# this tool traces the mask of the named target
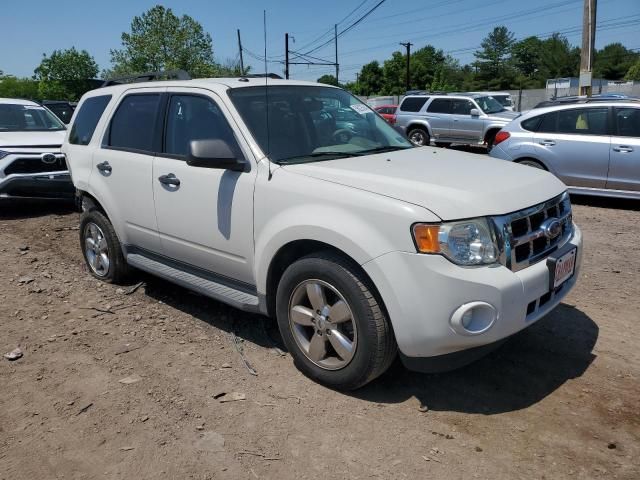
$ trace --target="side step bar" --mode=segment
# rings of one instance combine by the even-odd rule
[[[233,288],[175,268],[162,263],[139,254],[127,254],[126,259],[127,263],[134,267],[167,280],[211,298],[248,312],[260,313],[258,296],[238,290]]]

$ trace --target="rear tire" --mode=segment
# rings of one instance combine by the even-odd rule
[[[110,283],[121,283],[129,273],[129,268],[124,257],[118,237],[111,223],[104,214],[97,210],[91,210],[81,214],[80,231],[80,246],[89,271],[95,278]]]
[[[311,379],[328,387],[343,390],[351,390],[361,387],[386,371],[396,357],[397,347],[391,326],[383,308],[378,302],[366,277],[355,264],[331,252],[320,252],[301,258],[286,269],[277,288],[276,301],[277,320],[282,337],[298,369]]]
[[[421,127],[412,127],[408,132],[407,137],[414,145],[421,146],[430,146],[430,138],[429,134],[427,130]]]

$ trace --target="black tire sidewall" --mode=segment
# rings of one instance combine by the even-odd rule
[[[421,146],[429,146],[430,142],[430,136],[428,132],[428,131],[423,128],[419,127],[414,127],[409,130],[407,136],[410,140],[411,134],[415,131],[420,131],[424,136],[424,142]]]
[[[116,235],[112,225],[106,217],[99,210],[92,210],[82,214],[80,226],[80,243],[82,254],[90,274],[97,279],[110,283],[114,283],[122,280],[126,273],[126,268],[119,240]],[[109,269],[106,276],[100,276],[96,274],[91,267],[87,258],[85,248],[85,229],[89,223],[93,223],[101,229],[108,245],[110,260]]]
[[[278,325],[285,344],[292,356],[297,367],[307,376],[328,387],[347,390],[356,388],[367,382],[375,366],[375,358],[377,346],[377,337],[373,317],[374,313],[356,280],[353,270],[349,269],[346,262],[338,264],[321,257],[305,257],[286,269],[277,288],[276,309]],[[330,284],[340,292],[349,305],[353,314],[358,336],[355,355],[348,365],[339,370],[326,370],[316,365],[303,354],[293,336],[289,322],[289,301],[294,288],[304,281],[311,279],[322,280]]]

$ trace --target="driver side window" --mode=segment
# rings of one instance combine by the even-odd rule
[[[222,140],[228,144],[233,152],[241,157],[241,151],[236,141],[231,128],[219,107],[211,100],[205,97],[193,95],[175,94],[170,97],[167,113],[167,119],[163,153],[184,157],[189,154],[191,140]]]

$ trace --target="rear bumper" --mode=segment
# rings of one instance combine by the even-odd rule
[[[74,187],[68,172],[53,172],[44,174],[31,174],[11,175],[8,177],[0,179],[0,198],[35,198],[58,199],[72,199],[75,193]]]

